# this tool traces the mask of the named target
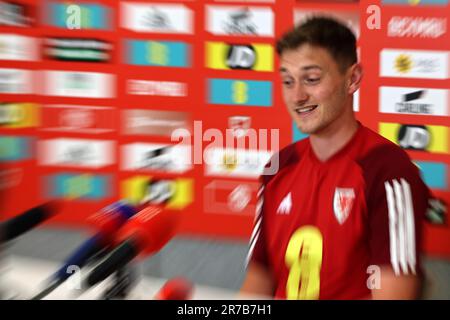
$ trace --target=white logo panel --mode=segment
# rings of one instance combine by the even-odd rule
[[[106,140],[73,139],[69,138],[59,138],[40,141],[38,150],[40,162],[41,165],[82,167],[89,168],[100,168],[114,163],[114,150],[115,142]]]
[[[449,61],[449,53],[444,51],[433,51],[411,50],[403,50],[383,49],[380,53],[380,76],[385,77],[415,78],[434,79],[447,79],[449,76],[448,65]]]
[[[401,16],[394,16],[388,21],[387,34],[388,37],[403,38],[425,38],[436,39],[442,37],[446,33],[447,29],[447,19],[438,17],[423,17]]]
[[[233,149],[211,148],[205,151],[205,157],[206,161],[205,172],[206,176],[222,176],[245,177],[257,178],[262,174],[265,166],[269,161],[272,155],[272,151],[261,151],[253,150]]]
[[[24,36],[12,34],[0,34],[0,60],[30,61],[35,61],[39,60],[38,49],[38,40],[35,38]]]
[[[177,173],[183,173],[191,169],[191,146],[161,144],[139,143],[133,143],[122,146],[122,170],[129,170],[160,171],[162,172]]]
[[[193,34],[193,11],[183,5],[173,4],[156,4],[134,3],[127,3],[121,2],[122,22],[122,27],[138,32],[178,33],[179,34]]]
[[[32,83],[33,76],[32,72],[28,70],[14,69],[10,69],[2,68],[0,71],[0,93],[7,94],[33,94],[34,92]]]
[[[208,5],[206,8],[206,22],[207,30],[213,34],[218,35],[243,35],[269,37],[273,37],[274,33],[274,14],[271,8],[261,7],[250,7],[228,6],[224,6]]]
[[[51,96],[86,98],[115,98],[115,76],[111,74],[89,72],[67,71],[45,71],[46,86],[45,90],[45,94]]]
[[[435,116],[448,116],[448,90],[440,89],[435,89],[400,87],[390,87],[384,86],[379,88],[379,109],[382,113],[405,114],[415,114]]]

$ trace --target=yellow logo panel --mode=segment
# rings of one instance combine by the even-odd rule
[[[396,123],[379,123],[379,132],[381,135],[405,149],[420,150],[436,153],[449,153],[448,140],[448,127],[444,126],[426,125],[403,125]]]
[[[28,103],[7,103],[3,104],[0,104],[0,127],[9,128],[23,128],[36,127],[38,124],[38,113],[36,104]]]
[[[181,178],[177,179],[154,179],[153,177],[145,176],[136,176],[122,181],[122,198],[126,199],[133,204],[137,204],[147,200],[150,204],[161,205],[168,209],[183,209],[193,201],[193,183],[191,179],[185,179]]]
[[[206,42],[206,65],[208,68],[220,70],[232,70],[236,69],[249,70],[264,72],[269,72],[274,70],[274,50],[272,46],[268,44],[232,45],[222,42]]]

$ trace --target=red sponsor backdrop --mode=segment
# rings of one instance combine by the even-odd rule
[[[423,7],[407,5],[385,6],[379,1],[296,1],[292,0],[262,1],[196,1],[95,1],[97,5],[106,6],[110,11],[111,28],[107,30],[77,29],[73,30],[51,26],[45,16],[53,11],[43,5],[37,5],[32,1],[21,1],[36,20],[31,27],[0,26],[0,34],[24,35],[39,39],[39,59],[31,61],[0,60],[0,68],[13,68],[31,70],[35,72],[33,81],[37,92],[31,95],[1,94],[1,102],[32,102],[39,106],[38,126],[25,128],[0,127],[2,137],[16,136],[32,138],[32,158],[18,161],[3,161],[2,212],[7,217],[15,215],[52,197],[48,195],[49,183],[46,179],[47,175],[67,173],[88,176],[108,175],[107,186],[109,190],[102,199],[89,199],[65,196],[66,208],[51,223],[67,226],[88,226],[87,216],[121,198],[123,181],[138,176],[192,179],[192,201],[181,209],[183,216],[179,230],[182,234],[248,239],[254,218],[249,212],[255,205],[257,178],[228,175],[206,176],[204,164],[196,164],[184,173],[162,173],[158,171],[127,171],[122,168],[123,155],[121,146],[130,143],[169,143],[170,137],[153,135],[124,135],[122,110],[138,109],[188,112],[190,121],[201,121],[202,133],[213,127],[224,133],[230,126],[230,117],[243,117],[250,120],[249,127],[256,129],[279,129],[280,149],[293,141],[292,123],[283,105],[277,71],[278,59],[274,56],[274,70],[262,72],[251,70],[223,70],[207,68],[206,43],[212,41],[246,45],[251,43],[274,45],[274,39],[294,24],[294,19],[304,11],[323,11],[351,19],[359,15],[359,44],[361,60],[365,70],[365,78],[360,94],[358,118],[366,125],[378,132],[379,122],[418,123],[449,126],[449,117],[379,113],[378,90],[382,85],[436,88],[450,88],[450,80],[411,79],[405,78],[380,78],[379,53],[384,48],[401,48],[431,50],[450,50],[448,32],[438,39],[415,37],[389,38],[386,31],[389,18],[395,15],[449,17],[450,7]],[[114,164],[97,167],[78,167],[68,164],[44,166],[39,163],[39,139],[63,138],[109,140],[114,142]],[[121,3],[160,4],[180,4],[191,10],[194,32],[190,34],[154,32],[136,32],[122,27]],[[206,19],[208,5],[270,9],[274,14],[273,36],[243,35],[220,35],[207,30]],[[110,98],[94,98],[41,95],[47,87],[43,70],[82,71],[113,74],[116,80],[113,88],[116,94]],[[271,106],[265,107],[208,103],[209,91],[207,84],[209,78],[268,81],[272,83],[273,91]],[[138,66],[127,63],[130,57],[127,52],[125,39],[184,42],[189,45],[190,65],[185,68],[154,66]],[[102,40],[112,45],[110,62],[57,61],[44,58],[43,41],[46,37]],[[137,95],[127,92],[127,83],[130,79],[177,82],[186,86],[186,96]],[[425,244],[427,252],[431,254],[450,256],[450,232],[448,226],[433,226],[427,223]],[[450,164],[449,153],[437,154],[413,151],[408,151],[415,160],[430,160]],[[368,8],[372,5],[378,6],[380,21],[379,28],[369,28],[368,23],[374,14]],[[194,131],[192,142],[203,150],[210,144]],[[450,204],[450,194],[448,190],[435,190],[436,194]],[[61,109],[67,109],[62,121]],[[87,1],[81,1],[76,4],[91,3]]]

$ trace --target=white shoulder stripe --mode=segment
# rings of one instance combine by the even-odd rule
[[[394,270],[395,274],[399,274],[398,263],[397,245],[396,240],[397,242],[396,229],[396,216],[395,203],[394,199],[393,190],[389,183],[390,182],[385,182],[385,187],[387,199],[389,218],[389,226],[390,248],[390,258],[392,266]]]
[[[261,197],[264,190],[264,185],[261,185],[257,193],[257,197],[259,198]]]
[[[403,194],[401,186],[397,180],[393,180],[394,188],[394,193],[396,202],[398,218],[397,220],[398,236],[398,247],[400,266],[404,274],[408,273],[406,258],[406,243],[405,234],[406,232],[404,223],[405,219],[404,204]]]
[[[254,248],[256,244],[259,237],[260,231],[259,229],[255,236],[254,241],[253,240],[250,244],[249,252],[248,250],[247,256],[245,262],[245,267],[247,268],[248,265],[252,256]]]
[[[406,221],[407,238],[408,248],[407,253],[409,266],[414,274],[416,274],[416,255],[415,234],[414,211],[412,198],[410,186],[403,178],[401,181],[404,193],[405,199]]]
[[[385,182],[385,187],[388,207],[389,223],[390,249],[391,262],[395,273],[399,276],[401,268],[402,274],[408,274],[410,269],[415,275],[416,269],[416,250],[415,241],[414,216],[411,192],[410,186],[403,178],[399,181],[395,180],[391,182]]]
[[[245,262],[245,266],[247,267],[253,253],[254,248],[258,240],[261,231],[262,213],[262,209],[264,200],[263,193],[264,189],[264,185],[261,185],[260,189],[258,191],[257,196],[257,200],[255,216],[255,220],[253,230],[250,239],[249,244],[249,248]]]
[[[254,242],[259,234],[260,231],[262,218],[260,218],[256,223],[253,229],[252,234],[250,240],[250,245]]]

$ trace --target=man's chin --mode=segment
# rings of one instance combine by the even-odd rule
[[[299,131],[303,134],[313,134],[318,131],[320,123],[318,123],[317,119],[297,119],[299,118],[295,119],[296,125]]]
[[[298,130],[303,134],[307,134],[308,135],[315,132],[317,128],[308,126],[303,126],[297,125]]]

